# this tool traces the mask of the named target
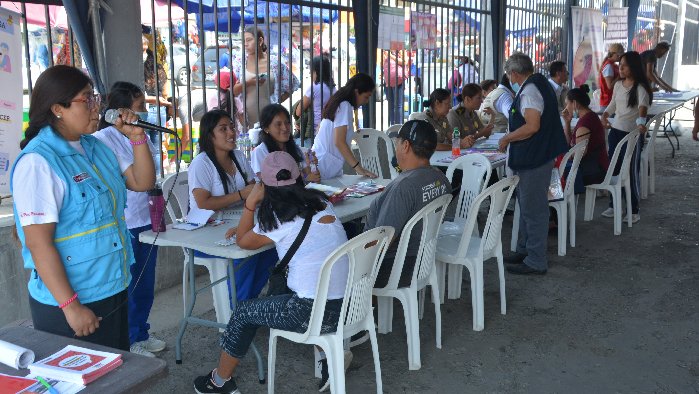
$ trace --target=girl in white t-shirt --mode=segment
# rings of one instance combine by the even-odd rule
[[[311,158],[316,166],[318,162],[312,151],[304,154],[296,143],[291,137],[292,128],[290,115],[287,109],[283,106],[279,104],[270,104],[263,108],[260,114],[260,127],[262,131],[260,135],[260,143],[253,151],[251,157],[251,166],[258,179],[260,175],[262,161],[270,152],[281,151],[289,153],[302,169],[303,179],[307,181],[319,183],[321,178],[318,170],[312,172],[310,164]]]
[[[245,355],[259,327],[266,327],[302,333],[307,330],[321,267],[328,256],[348,240],[344,230],[325,195],[305,188],[296,162],[288,153],[278,151],[269,154],[262,162],[261,183],[256,185],[245,204],[245,209],[237,228],[233,228],[227,233],[228,237],[237,236],[236,242],[241,249],[255,250],[273,242],[280,256],[284,256],[295,240],[306,218],[311,217],[311,223],[306,236],[290,260],[287,285],[294,293],[245,301],[238,304],[220,341],[222,350],[218,367],[206,375],[198,377],[194,382],[196,392],[216,392],[237,393],[237,387],[231,376],[239,362]],[[347,282],[349,266],[347,256],[336,261],[332,269],[321,333],[336,332]],[[254,225],[254,212],[259,202],[258,224]]]
[[[638,144],[634,149],[630,172],[632,215],[631,220],[633,224],[640,219],[639,207],[640,181],[639,173],[640,167],[640,155],[644,142],[644,135],[646,131],[646,119],[653,95],[650,84],[644,71],[644,64],[639,53],[631,51],[621,56],[619,74],[623,80],[617,82],[614,88],[611,100],[602,117],[602,122],[606,129],[611,129],[608,136],[608,153],[611,158],[620,141],[632,131],[638,128],[640,135]],[[601,214],[606,217],[613,217],[614,213],[611,198],[609,208]],[[613,175],[618,175],[623,160],[618,160]],[[626,148],[621,149],[621,158],[625,154]],[[608,119],[611,115],[616,115],[611,123]]]
[[[323,111],[320,126],[313,147],[319,162],[318,166],[322,180],[343,175],[343,167],[345,160],[360,175],[374,178],[378,176],[363,168],[354,156],[350,147],[354,131],[354,120],[353,111],[368,103],[375,90],[375,83],[372,77],[363,73],[359,73],[354,76],[330,98]]]
[[[252,169],[242,153],[236,149],[236,131],[230,115],[222,110],[214,110],[206,113],[201,119],[199,140],[200,152],[191,162],[188,173],[190,209],[205,209],[214,211],[241,204],[249,195],[255,183]],[[241,300],[257,297],[269,278],[269,267],[274,265],[277,260],[276,253],[272,250],[255,255],[237,271],[235,276],[237,299]],[[195,250],[195,257],[212,258],[219,258]],[[238,266],[243,260],[236,258],[233,265]]]

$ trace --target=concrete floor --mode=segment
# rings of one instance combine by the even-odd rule
[[[417,371],[408,371],[406,339],[402,308],[395,303],[393,333],[378,336],[384,393],[699,393],[699,294],[698,275],[699,228],[697,224],[699,187],[699,142],[691,141],[690,127],[680,139],[681,149],[672,160],[667,140],[659,139],[656,152],[657,181],[655,194],[640,203],[642,220],[629,229],[624,223],[621,236],[613,236],[612,221],[599,215],[607,206],[607,198],[598,198],[593,222],[583,222],[584,201],[580,201],[577,219],[577,246],[564,257],[558,257],[556,235],[549,236],[549,273],[542,277],[522,277],[506,275],[507,315],[500,314],[497,269],[493,259],[485,263],[485,330],[473,332],[469,275],[464,276],[461,299],[447,301],[441,306],[443,349],[435,348],[434,306],[428,304],[420,325],[422,368]],[[192,380],[216,367],[220,352],[218,330],[190,324],[183,341],[184,364],[175,365],[174,345],[182,314],[181,285],[158,293],[151,317],[152,333],[168,342],[168,349],[159,355],[169,365],[170,377],[147,392],[152,393],[193,393]],[[280,340],[277,361],[277,393],[312,393],[317,389],[311,348]],[[364,394],[376,391],[373,363],[369,343],[353,348],[354,360],[347,373],[347,392]],[[240,363],[234,376],[242,393],[265,393],[267,388],[257,382],[255,359],[250,356]],[[205,296],[194,313],[210,320],[214,318],[210,296]],[[266,362],[268,329],[260,329],[255,340]],[[505,251],[509,250],[512,216],[506,216],[502,235]],[[203,284],[209,279],[207,275],[198,279]]]

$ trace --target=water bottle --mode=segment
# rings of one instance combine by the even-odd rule
[[[249,133],[245,133],[244,144],[244,150],[245,156],[249,161],[251,158],[251,153],[252,143],[250,139]]]
[[[163,214],[165,207],[165,202],[162,187],[157,182],[155,186],[148,194],[149,209],[152,226],[152,230],[155,232],[162,232],[166,231],[166,227],[163,218]]]
[[[316,172],[317,170],[316,164],[312,161],[315,157],[315,153],[314,151],[310,151],[308,152],[309,156],[310,166],[311,172]]]
[[[460,149],[460,141],[461,143],[459,128],[454,128],[453,134],[452,137],[452,155],[457,156],[461,154]]]

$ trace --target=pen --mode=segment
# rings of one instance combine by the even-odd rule
[[[42,378],[40,376],[36,376],[37,379],[47,388],[49,393],[52,394],[59,394],[57,390],[56,390],[50,385]]]

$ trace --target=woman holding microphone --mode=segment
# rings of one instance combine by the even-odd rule
[[[93,94],[93,82],[77,68],[59,65],[47,69],[37,80],[30,102],[30,122],[21,145],[22,150],[12,170],[11,181],[17,234],[22,246],[24,266],[32,270],[29,282],[30,306],[35,329],[69,337],[78,336],[83,340],[128,351],[130,346],[128,321],[127,288],[131,281],[130,266],[134,261],[130,237],[124,215],[127,189],[140,192],[152,189],[155,182],[155,166],[143,129],[128,125],[140,117],[128,109],[118,109],[121,116],[114,126],[128,138],[133,150],[133,162],[117,156],[104,144],[91,135],[98,129],[100,96]]]

